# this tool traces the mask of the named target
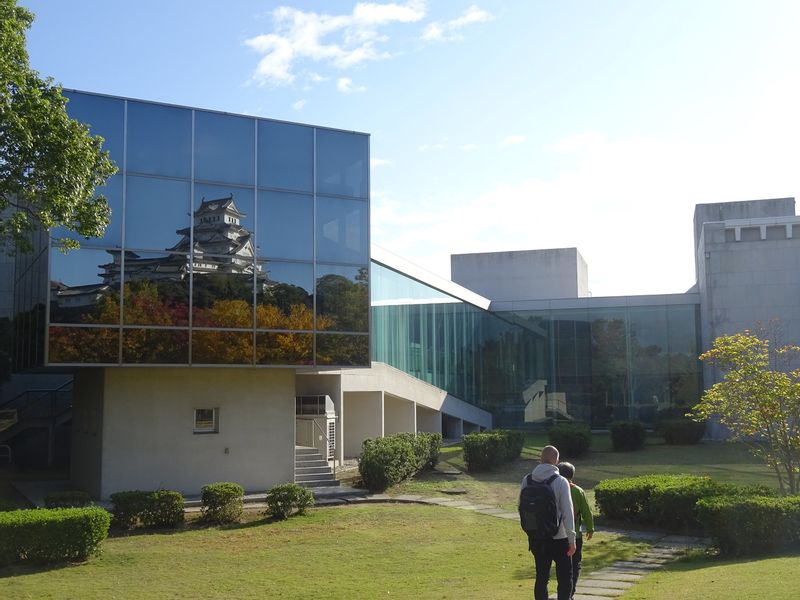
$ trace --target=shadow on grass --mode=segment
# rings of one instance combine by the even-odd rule
[[[692,550],[684,556],[664,566],[664,570],[670,572],[689,572],[714,567],[724,567],[734,565],[743,566],[769,559],[794,558],[800,558],[800,550],[778,552],[738,557],[722,556],[709,550]]]

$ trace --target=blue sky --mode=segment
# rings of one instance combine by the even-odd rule
[[[137,2],[22,0],[37,16],[28,38],[32,66],[67,87],[369,132],[372,136],[372,241],[447,278],[451,253],[577,246],[589,265],[590,290],[594,296],[685,291],[693,284],[692,217],[695,203],[800,195],[800,2],[773,0],[504,1],[312,2],[141,0]]]

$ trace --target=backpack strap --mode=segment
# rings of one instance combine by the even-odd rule
[[[532,473],[528,473],[526,480],[527,485],[533,485],[534,481],[532,475]]]
[[[554,474],[544,482],[549,485],[553,482],[553,481],[559,477],[559,474],[557,473],[555,474]]]

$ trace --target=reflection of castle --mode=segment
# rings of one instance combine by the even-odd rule
[[[254,246],[251,233],[241,225],[241,218],[246,216],[238,210],[231,195],[226,198],[202,201],[200,206],[194,213],[194,238],[192,243],[190,227],[175,231],[183,237],[177,244],[165,250],[176,253],[165,257],[143,258],[131,251],[125,252],[125,280],[183,280],[190,269],[186,254],[192,251],[195,274],[214,273],[239,274],[253,274]],[[102,275],[105,284],[119,283],[121,268],[121,250],[109,251],[113,258],[113,262],[99,266],[105,271]]]
[[[191,246],[195,274],[219,273],[237,275],[250,275],[254,272],[254,246],[251,233],[241,225],[241,219],[246,215],[237,210],[232,193],[229,197],[213,200],[202,200],[200,207],[194,213],[194,238],[192,244],[191,229],[187,227],[176,231],[182,238],[172,247],[166,249],[168,256],[143,257],[131,250],[124,253],[125,281],[181,281],[186,279],[190,269],[188,254]],[[102,270],[102,283],[74,286],[67,286],[59,282],[51,282],[51,299],[63,308],[76,308],[94,305],[102,294],[120,283],[122,268],[122,250],[107,250],[113,261],[99,266]],[[261,266],[255,269],[257,276],[261,279]]]

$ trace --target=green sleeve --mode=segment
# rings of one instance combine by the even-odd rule
[[[594,532],[594,524],[593,515],[584,491],[580,488],[578,488],[579,494],[578,493],[580,499],[576,510],[580,513],[582,522],[585,527],[587,532]]]

